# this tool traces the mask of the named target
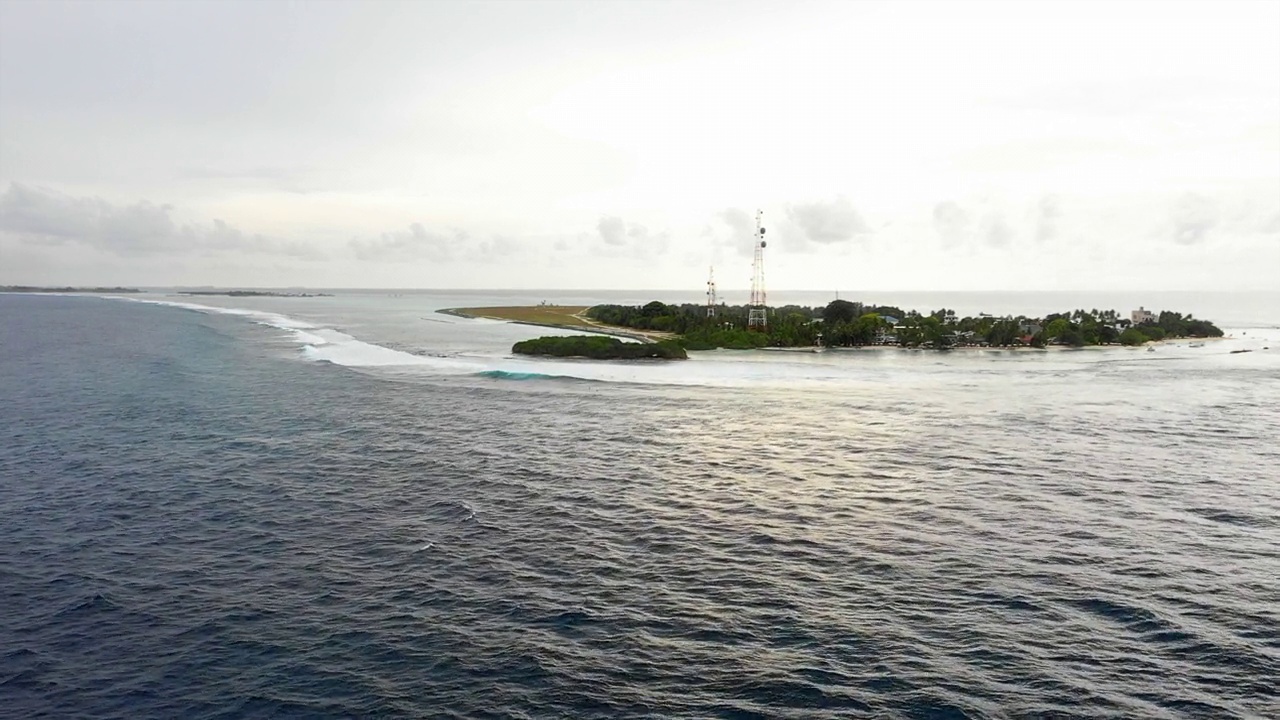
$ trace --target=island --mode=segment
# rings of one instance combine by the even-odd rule
[[[767,309],[765,328],[748,328],[748,306],[686,304],[672,305],[656,301],[643,305],[556,306],[552,305],[447,309],[439,312],[462,317],[480,317],[618,336],[650,344],[670,341],[687,350],[786,348],[847,348],[869,346],[891,346],[945,350],[955,348],[1035,348],[1121,345],[1132,346],[1178,338],[1220,338],[1224,333],[1211,322],[1173,311],[1151,312],[1140,308],[1124,318],[1116,310],[1074,309],[1039,317],[982,314],[962,317],[946,307],[928,313],[836,299],[823,307],[786,306]]]
[[[48,287],[7,285],[0,287],[0,292],[19,293],[83,293],[106,294],[132,294],[144,292],[138,288],[118,287]]]
[[[668,340],[652,343],[624,342],[615,337],[579,335],[575,336],[548,336],[517,342],[512,349],[514,354],[568,358],[583,358],[599,360],[634,360],[641,359],[682,360],[688,358],[685,348],[675,340]]]
[[[585,317],[606,325],[674,333],[685,348],[695,350],[720,348],[745,349],[772,347],[854,347],[874,345],[894,345],[907,348],[1016,347],[1135,345],[1168,339],[1221,337],[1224,333],[1211,322],[1168,310],[1156,314],[1141,308],[1126,319],[1114,310],[1070,310],[1041,317],[979,315],[962,317],[946,307],[926,314],[890,306],[879,306],[836,299],[822,308],[791,306],[767,309],[765,328],[748,328],[748,306],[708,306],[695,304],[669,305],[656,301],[640,306],[599,305],[586,309]]]
[[[334,297],[328,293],[293,293],[253,290],[192,290],[190,291],[179,291],[179,295],[194,296],[216,296],[239,297],[274,297],[301,298],[324,297]]]

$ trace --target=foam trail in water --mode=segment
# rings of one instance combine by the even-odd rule
[[[578,360],[491,358],[481,375],[500,380],[521,381],[526,380],[565,379],[617,383],[717,387],[767,386],[778,385],[794,388],[802,386],[820,387],[834,379],[850,380],[849,375],[830,363],[796,361],[778,357],[767,361],[749,360],[734,352],[695,354],[687,361],[661,361],[609,362]]]
[[[111,299],[117,299],[135,302],[175,307],[199,312],[232,315],[246,317],[257,323],[286,330],[295,331],[319,328],[315,324],[274,313],[246,309],[218,307],[178,301],[146,299],[129,297],[111,297]]]
[[[362,341],[344,333],[310,322],[275,313],[237,308],[228,308],[185,302],[124,297],[119,299],[180,308],[205,313],[230,315],[244,317],[258,324],[287,331],[301,346],[301,353],[304,358],[314,361],[323,361],[350,367],[380,367],[411,366],[426,367],[438,372],[462,374],[473,373],[483,369],[479,364],[445,358],[422,356]]]

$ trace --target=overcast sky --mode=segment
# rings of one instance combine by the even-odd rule
[[[774,289],[1280,289],[1280,2],[677,2],[58,3],[0,0],[0,283],[360,287],[700,289],[712,263],[725,290],[749,286],[751,230],[759,208],[768,227],[767,281]]]

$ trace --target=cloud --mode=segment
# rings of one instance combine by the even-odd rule
[[[750,215],[745,211],[738,208],[728,208],[718,213],[718,216],[724,223],[728,225],[735,234],[740,234],[750,239],[754,231],[754,226]]]
[[[143,200],[131,205],[119,206],[97,197],[76,197],[55,191],[14,182],[0,198],[0,232],[11,233],[30,243],[59,245],[69,243],[85,244],[119,256],[130,257],[168,253],[181,254],[231,251],[286,255],[306,259],[320,259],[324,254],[305,243],[283,241],[245,232],[217,218],[210,224],[177,224],[171,216],[173,206],[159,205]]]
[[[1203,243],[1212,229],[1217,225],[1219,220],[1217,206],[1209,198],[1193,193],[1186,193],[1176,200],[1171,210],[1172,238],[1175,243],[1182,245],[1193,245]]]
[[[969,226],[970,220],[969,214],[953,201],[943,201],[934,206],[932,215],[933,225],[935,230],[943,241],[944,246],[950,247],[958,245],[963,242]]]
[[[528,239],[503,235],[495,235],[477,239],[464,229],[452,228],[446,231],[429,230],[422,223],[414,222],[405,230],[385,232],[374,239],[364,240],[353,238],[347,244],[358,260],[373,262],[412,262],[429,261],[434,263],[501,264],[515,257],[527,254],[531,247]],[[563,249],[558,241],[555,249]]]
[[[624,221],[620,218],[615,216],[605,216],[600,219],[597,224],[597,230],[601,238],[606,245],[619,246],[626,244],[626,229]]]
[[[1002,213],[992,212],[984,218],[981,234],[982,239],[989,247],[1002,248],[1008,247],[1013,237],[1013,231]]]
[[[327,258],[325,254],[307,243],[298,241],[287,241],[244,232],[216,218],[210,227],[188,225],[183,227],[182,233],[189,238],[194,246],[199,246],[214,250],[242,252],[246,251],[289,256],[304,259],[319,260]]]
[[[792,206],[787,208],[787,217],[799,227],[807,240],[820,244],[830,244],[848,242],[858,236],[869,234],[870,229],[848,199],[842,196],[830,202],[818,202]]]
[[[32,241],[49,243],[82,242],[123,255],[144,254],[162,249],[179,239],[178,229],[169,214],[172,209],[169,205],[160,206],[144,201],[125,207],[118,207],[98,198],[79,198],[14,182],[0,199],[0,230],[16,234]]]
[[[1262,223],[1260,227],[1261,233],[1269,235],[1276,234],[1280,234],[1280,212],[1277,212],[1270,217],[1270,219]]]
[[[718,217],[730,228],[730,236],[724,240],[723,244],[735,248],[741,256],[751,257],[754,252],[754,236],[755,228],[753,219],[747,212],[738,208],[728,208],[718,213]]]
[[[1058,223],[1062,214],[1059,198],[1054,195],[1046,195],[1041,197],[1037,208],[1036,231],[1036,240],[1042,242],[1054,239],[1058,233]]]
[[[597,222],[597,232],[604,245],[604,255],[626,254],[639,258],[651,258],[666,252],[670,244],[670,235],[669,231],[652,232],[644,226],[636,223],[628,223],[616,216],[604,216]]]
[[[660,255],[666,252],[670,243],[670,232],[664,231],[651,233],[646,227],[638,224],[631,224],[628,228],[628,237],[640,256],[653,256]]]
[[[383,233],[377,239],[365,241],[353,239],[348,244],[358,259],[368,261],[383,261],[428,259],[447,262],[455,258],[457,248],[468,240],[465,232],[455,230],[452,235],[427,230],[421,223],[414,222],[410,225],[407,231],[396,231]]]
[[[1003,212],[993,209],[985,211],[975,229],[972,214],[954,201],[944,201],[935,205],[932,214],[933,225],[945,248],[953,248],[975,240],[990,247],[999,248],[1009,247],[1014,238],[1014,232]]]
[[[489,239],[481,241],[467,250],[467,259],[472,261],[485,262],[495,262],[518,254],[524,251],[525,247],[521,241],[506,236],[496,235]]]

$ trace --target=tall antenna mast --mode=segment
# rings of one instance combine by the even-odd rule
[[[766,246],[764,238],[765,229],[762,225],[762,211],[758,210],[757,215],[756,233],[753,239],[754,249],[753,272],[750,303],[748,314],[748,330],[767,330],[767,314],[766,309],[767,303],[764,276],[764,266],[763,251]]]
[[[707,297],[706,316],[709,318],[714,318],[716,313],[717,298],[716,291],[716,287],[714,279],[714,268],[712,265],[709,272],[709,278],[707,284]]]

